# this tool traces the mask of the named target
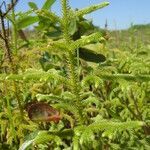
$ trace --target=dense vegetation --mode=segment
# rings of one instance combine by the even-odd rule
[[[135,25],[127,30],[117,31],[113,31],[103,30],[93,25],[91,21],[86,20],[83,16],[96,10],[103,8],[110,3],[106,2],[85,8],[73,10],[69,7],[68,0],[61,0],[62,12],[62,16],[58,16],[50,9],[56,0],[46,0],[41,9],[33,2],[28,3],[31,9],[26,12],[15,12],[14,7],[18,2],[13,0],[10,7],[4,10],[5,3],[2,4],[0,10],[1,21],[0,46],[0,111],[0,149],[21,150],[29,149],[48,150],[108,150],[150,150],[150,40],[149,42],[150,29],[149,25]],[[34,24],[35,23],[33,31],[27,30],[27,27]],[[10,32],[8,32],[8,21],[11,23]]]

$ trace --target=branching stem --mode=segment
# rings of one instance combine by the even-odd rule
[[[5,53],[7,57],[8,61],[10,65],[11,72],[13,73],[17,73],[17,71],[13,61],[12,55],[9,43],[9,39],[8,35],[6,31],[4,20],[5,14],[4,16],[2,12],[0,9],[0,13],[1,25],[2,31],[1,38],[4,42],[5,49],[6,51]],[[14,80],[13,83],[15,91],[15,95],[19,106],[20,112],[20,114],[23,120],[23,111],[21,103],[19,96],[19,91],[17,90],[19,90],[18,86]],[[14,41],[15,49],[17,49],[17,41],[16,28],[14,28]],[[12,6],[13,4],[13,0],[12,1]],[[12,14],[14,15],[14,11]]]

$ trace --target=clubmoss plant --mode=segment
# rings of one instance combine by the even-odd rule
[[[61,7],[62,15],[58,16],[54,13],[50,9],[55,0],[46,0],[40,10],[34,2],[29,3],[31,10],[15,15],[14,9],[7,17],[12,21],[13,33],[11,45],[8,50],[12,47],[11,58],[19,57],[21,60],[24,57],[19,56],[19,50],[23,55],[25,50],[32,63],[28,66],[26,71],[19,68],[14,71],[0,73],[0,79],[3,87],[1,101],[5,100],[7,104],[7,112],[5,115],[5,107],[1,108],[0,117],[0,128],[2,148],[7,145],[7,148],[13,148],[17,149],[20,145],[20,150],[24,150],[29,146],[33,146],[38,149],[63,149],[84,150],[93,149],[97,150],[102,149],[135,149],[135,147],[138,149],[148,147],[146,136],[150,127],[146,124],[149,117],[148,112],[148,97],[150,76],[147,74],[136,74],[136,68],[134,73],[130,74],[129,62],[122,63],[123,60],[110,58],[101,64],[96,64],[93,68],[86,63],[90,60],[95,63],[102,62],[98,58],[106,59],[93,50],[89,50],[86,46],[94,46],[107,41],[100,30],[93,30],[87,33],[78,28],[85,27],[85,30],[95,28],[82,16],[102,8],[110,3],[105,2],[87,7],[82,9],[74,10],[69,6],[69,0],[61,0]],[[29,40],[29,48],[19,49],[20,45],[18,41],[18,31],[36,22],[38,24],[36,28],[43,34],[42,39]],[[48,121],[47,117],[51,112],[51,110],[56,110],[60,116],[59,121],[54,122]],[[54,40],[49,38],[51,29],[57,34]],[[21,103],[28,106],[27,112],[23,111]],[[41,57],[34,60],[32,52]],[[21,120],[22,113],[26,114]],[[84,60],[85,66],[80,62]],[[120,54],[119,58],[125,56]],[[13,59],[13,66],[16,60]],[[34,111],[36,106],[39,108]],[[44,120],[41,114],[44,114]],[[35,63],[36,67],[32,64]],[[16,99],[18,100],[16,104]]]

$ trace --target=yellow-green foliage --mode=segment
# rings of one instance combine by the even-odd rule
[[[49,9],[56,0],[47,0],[40,10],[35,3],[31,2],[29,4],[31,8],[28,12],[19,14],[15,16],[9,11],[8,18],[11,22],[15,21],[13,30],[14,34],[13,38],[9,45],[12,50],[11,52],[12,62],[7,59],[3,59],[8,49],[4,46],[0,47],[2,57],[0,57],[1,64],[0,69],[0,136],[0,149],[15,149],[24,150],[28,147],[35,147],[35,149],[65,149],[84,150],[97,149],[95,150],[114,149],[118,150],[127,149],[150,149],[149,141],[150,129],[150,115],[149,111],[150,105],[150,60],[149,45],[140,44],[141,48],[139,50],[134,44],[126,49],[126,41],[122,41],[118,47],[114,44],[113,37],[107,42],[105,35],[102,31],[87,21],[83,16],[84,15],[106,6],[110,3],[105,2],[85,8],[77,10],[70,9],[69,0],[61,0],[62,10],[62,16],[58,16]],[[39,101],[50,105],[59,111],[61,118],[58,123],[52,122],[34,122],[30,120],[25,109],[26,103],[35,101]],[[14,31],[18,31],[34,23],[37,22],[36,30],[40,33],[33,32],[37,36],[33,39],[28,39],[28,42],[18,37],[18,33]],[[80,53],[83,48],[85,57],[90,54],[92,55],[91,61],[85,60],[80,58]],[[80,26],[91,30],[90,33],[85,31],[79,31]],[[93,55],[97,60],[101,59],[98,63],[94,61]],[[81,32],[79,36],[76,36],[78,32]],[[100,52],[101,57],[97,57]],[[101,61],[102,56],[105,61]]]

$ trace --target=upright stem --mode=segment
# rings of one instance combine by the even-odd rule
[[[75,51],[77,51],[77,67],[78,77],[78,81],[80,81],[80,70],[79,69],[80,65],[79,52],[79,48]]]
[[[82,107],[80,101],[80,92],[78,76],[76,68],[76,64],[74,63],[76,63],[75,54],[72,50],[68,51],[68,58],[69,74],[70,80],[72,88],[72,90],[71,88],[73,94],[74,94],[76,98],[75,100],[75,104],[78,108],[79,114],[80,114],[78,120],[79,118],[79,123],[83,124],[84,120],[82,113]],[[69,25],[69,20],[68,13],[69,15],[68,8],[68,0],[62,0],[62,13],[63,11],[62,25],[63,29],[64,37],[66,44],[67,45],[69,45],[71,41],[68,29]]]
[[[7,38],[8,40],[7,34],[5,29],[5,25],[3,16],[0,16],[1,18],[2,34],[3,33],[2,39],[3,39],[6,50],[6,55],[8,59],[11,66],[12,67],[13,67],[12,62],[13,62],[12,59],[10,50],[8,41]]]
[[[79,92],[79,86],[77,72],[75,71],[77,71],[75,67],[75,61],[74,57],[76,57],[71,53],[73,52],[69,52],[68,63],[70,72],[70,76],[72,88],[72,92],[74,93],[76,97],[77,103],[79,103],[80,98],[79,94],[80,90]]]
[[[70,51],[69,50],[68,58],[68,62],[70,74],[70,79],[72,87],[72,92],[75,94],[77,102],[80,100],[79,95],[79,87],[78,78],[75,66],[75,57],[74,52]],[[68,11],[68,3],[67,5],[68,1],[66,0],[62,0],[62,4],[63,18],[63,25],[62,23],[63,28],[64,38],[66,42],[66,45],[69,45],[71,41],[68,29],[69,24]]]
[[[10,65],[11,73],[17,73],[17,70],[13,62],[13,60],[10,47],[9,42],[8,36],[6,32],[4,20],[4,18],[1,14],[0,18],[1,16],[0,20],[1,19],[2,32],[3,34],[2,39],[3,39],[6,51],[7,52],[5,52],[8,59],[8,61]],[[23,112],[23,111],[20,99],[18,95],[19,95],[19,93],[18,89],[19,89],[15,81],[12,83],[14,84],[15,94],[19,107],[20,111],[20,114],[23,120],[23,115],[24,117]],[[14,44],[17,45],[17,44],[18,43]]]
[[[17,27],[15,22],[16,22],[15,14],[14,7],[12,9],[12,18],[13,22],[12,27],[13,28],[12,31],[12,40],[14,47],[13,45],[14,48],[14,52],[16,56],[17,53],[17,44],[18,46],[17,39]],[[13,4],[13,0],[12,0],[12,2]]]
[[[14,135],[14,137],[15,143],[17,141],[16,136],[16,131],[14,126],[13,117],[12,113],[9,99],[8,95],[9,95],[7,87],[7,83],[8,82],[4,81],[4,87],[3,85],[4,89],[4,92],[6,96],[7,94],[6,98],[7,106],[7,111],[10,124],[10,128],[11,128]]]
[[[18,33],[17,32],[17,27],[15,21],[16,23],[15,13],[14,6],[12,9],[12,21],[13,19],[12,28],[12,38],[13,46],[14,54],[17,55],[18,48],[17,45],[18,47],[17,36]],[[24,116],[22,107],[19,95],[19,93],[18,88],[19,90],[18,86],[14,80],[14,86],[16,98],[19,106],[20,112],[22,118],[23,120],[23,116]],[[14,2],[13,1],[15,0],[11,0],[12,5]],[[17,69],[15,69],[16,74],[17,73]]]
[[[134,103],[135,109],[138,117],[139,117],[141,121],[143,121],[142,117],[141,113],[142,114],[139,109],[137,102],[134,97],[132,90],[130,95]]]

